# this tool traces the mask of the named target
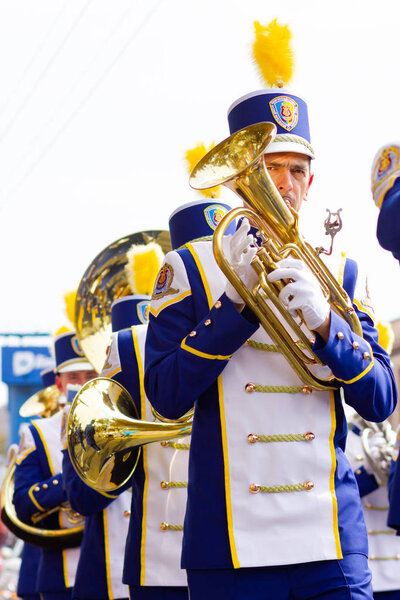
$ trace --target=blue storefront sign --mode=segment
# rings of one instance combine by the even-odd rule
[[[50,337],[46,334],[0,334],[1,360],[1,379],[8,387],[9,434],[8,443],[17,443],[19,439],[19,428],[21,423],[28,420],[20,417],[19,410],[23,403],[31,396],[42,388],[41,371],[52,367],[54,363],[50,350]]]

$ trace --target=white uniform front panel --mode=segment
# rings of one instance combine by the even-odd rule
[[[186,572],[180,568],[182,541],[183,534],[181,530],[161,530],[161,524],[166,523],[173,525],[183,526],[187,494],[186,489],[161,489],[161,481],[188,481],[188,450],[175,450],[171,447],[164,447],[158,442],[143,446],[143,456],[147,482],[145,486],[143,508],[142,555],[142,568],[141,585],[150,586],[187,586]],[[144,357],[144,347],[146,332],[146,326],[140,326],[135,328],[138,338],[138,343],[141,356]],[[170,465],[177,452],[180,454],[178,474]],[[150,403],[146,400],[146,420],[154,421],[154,417],[151,411]],[[185,443],[191,443],[188,437],[181,441]]]
[[[105,533],[106,559],[110,574],[112,598],[127,598],[129,595],[128,587],[122,583],[123,568],[123,559],[125,542],[128,532],[130,511],[132,495],[131,490],[124,492],[113,501],[104,511],[105,515]]]
[[[249,381],[261,385],[302,386],[302,383],[281,354],[262,351],[244,346],[235,353],[222,373],[222,431],[226,430],[224,454],[225,468],[229,465],[227,497],[230,498],[232,539],[236,550],[238,566],[278,565],[341,558],[341,553],[337,525],[337,511],[334,483],[335,458],[332,439],[335,427],[334,400],[329,392],[295,393],[246,393],[245,386]],[[226,286],[211,253],[210,244],[192,244],[203,266],[207,282],[214,282],[210,290],[214,302],[220,297]],[[247,438],[250,433],[264,434],[303,434],[310,431],[316,435],[312,441],[256,443],[249,443]],[[311,480],[315,487],[310,491],[250,494],[249,487],[252,483],[268,486],[299,484]],[[260,327],[252,339],[268,344],[273,342]],[[299,528],[303,530],[308,542],[306,551]],[[230,508],[228,500],[228,522]]]
[[[52,474],[55,475],[62,472],[62,451],[61,432],[63,411],[60,411],[53,416],[45,419],[35,420],[33,424],[41,433],[41,437],[45,446],[49,464]],[[80,547],[62,550],[64,569],[64,575],[66,587],[73,587],[80,553]],[[60,526],[64,528],[69,528],[76,527],[76,523],[72,523],[68,518],[68,513],[60,510],[59,517]]]

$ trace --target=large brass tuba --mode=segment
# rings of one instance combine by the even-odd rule
[[[274,268],[276,262],[289,256],[301,259],[315,275],[332,309],[344,319],[358,335],[362,336],[362,329],[349,297],[327,268],[316,251],[303,238],[298,230],[298,214],[286,205],[273,183],[264,165],[263,154],[276,136],[276,127],[273,123],[265,122],[247,127],[233,134],[210,151],[195,167],[190,178],[190,185],[195,189],[206,189],[219,185],[224,185],[236,193],[244,201],[245,207],[233,209],[222,219],[214,233],[213,244],[215,258],[222,271],[246,303],[258,317],[262,326],[284,355],[301,380],[313,389],[333,389],[339,387],[332,374],[326,377],[316,374],[321,362],[313,352],[309,337],[292,317],[279,300],[278,295],[284,284],[280,282],[270,284],[265,277]],[[233,220],[242,217],[247,217],[253,225],[257,226],[263,242],[251,264],[259,276],[259,281],[252,289],[248,289],[233,269],[223,252],[223,239],[226,229]],[[281,323],[286,320],[286,327]]]
[[[165,230],[147,230],[127,235],[111,243],[96,256],[87,268],[78,286],[75,305],[75,329],[84,354],[97,372],[101,372],[106,356],[106,351],[111,339],[111,303],[119,298],[133,293],[129,286],[125,270],[128,261],[127,252],[135,245],[146,245],[153,241],[159,244],[164,253],[168,252],[171,248],[169,232]]]
[[[111,492],[125,484],[131,477],[138,461],[141,445],[180,438],[191,434],[191,423],[182,420],[172,423],[149,422],[138,419],[137,411],[131,396],[125,388],[115,380],[99,377],[86,383],[75,396],[69,412],[67,430],[68,449],[71,461],[77,473],[86,484],[100,492]]]
[[[76,547],[81,544],[83,533],[83,517],[74,512],[69,505],[65,504],[57,507],[51,510],[32,516],[32,525],[25,523],[18,518],[13,502],[15,468],[18,446],[11,447],[8,458],[9,462],[3,482],[1,492],[1,518],[3,522],[12,533],[29,544],[49,549],[60,549]],[[42,520],[57,510],[62,510],[68,514],[68,518],[71,523],[71,528],[49,529],[42,526]]]

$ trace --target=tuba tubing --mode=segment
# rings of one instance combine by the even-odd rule
[[[2,484],[0,504],[1,504],[1,519],[8,529],[19,538],[32,545],[48,549],[63,549],[76,547],[80,546],[83,534],[84,525],[80,524],[70,528],[54,529],[41,528],[36,525],[30,525],[20,520],[17,515],[13,502],[14,482],[16,458],[17,454],[15,453],[8,467]],[[66,509],[60,506],[54,510]],[[48,516],[48,513],[42,517]]]

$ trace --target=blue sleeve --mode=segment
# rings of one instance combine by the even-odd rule
[[[321,360],[331,368],[333,374],[340,382],[344,390],[346,402],[355,409],[357,413],[365,419],[372,422],[382,422],[392,414],[397,402],[397,390],[389,356],[378,344],[378,333],[367,313],[361,311],[354,305],[362,327],[363,337],[356,335],[345,321],[331,310],[331,320],[329,338],[326,343],[317,335],[313,350]]]
[[[33,515],[39,512],[43,512],[59,505],[67,499],[63,485],[63,481],[62,472],[51,477],[44,479],[39,460],[38,452],[35,448],[20,464],[16,464],[15,475],[15,484],[13,500],[18,518],[25,522],[29,523]]]
[[[85,516],[97,513],[107,507],[116,497],[116,495],[107,494],[107,495],[98,492],[85,484],[80,478],[73,467],[67,450],[63,450],[63,473],[65,490],[72,508],[77,512]]]
[[[392,459],[390,468],[388,485],[389,495],[389,505],[388,520],[387,522],[388,526],[396,530],[398,535],[400,535],[400,469],[398,466],[399,460],[393,461]]]
[[[246,309],[240,314],[231,301],[223,294],[200,322],[196,322],[192,295],[163,309],[157,316],[150,315],[146,343],[145,387],[147,396],[157,411],[167,418],[174,419],[178,418],[192,408],[198,397],[214,384],[235,351],[243,345],[246,341],[258,328],[258,323],[253,314]]]
[[[380,244],[384,249],[391,251],[396,259],[400,261],[400,178],[397,178],[392,188],[385,195],[380,211],[377,224],[377,237]]]
[[[357,484],[359,489],[360,497],[364,497],[379,488],[379,485],[376,480],[374,476],[368,473],[363,466],[359,467],[354,473]]]

